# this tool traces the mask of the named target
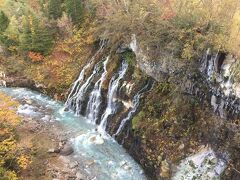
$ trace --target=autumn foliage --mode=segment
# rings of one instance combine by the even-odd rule
[[[0,94],[0,177],[7,180],[17,180],[17,174],[23,169],[27,168],[31,161],[30,157],[17,147],[17,136],[15,130],[21,121],[21,118],[17,115],[16,110],[19,105],[19,103],[13,100],[9,97],[1,93]]]
[[[30,51],[28,54],[28,57],[34,62],[39,62],[43,61],[44,57],[44,56],[40,54],[42,53],[38,53]]]

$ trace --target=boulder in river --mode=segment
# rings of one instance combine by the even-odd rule
[[[104,144],[104,139],[99,135],[94,135],[90,137],[89,140],[90,142],[95,144],[100,145]]]
[[[60,154],[64,156],[66,156],[71,155],[74,151],[73,147],[69,144],[68,144],[64,145],[64,147],[60,150]]]
[[[30,105],[33,103],[30,99],[26,99],[26,103]]]
[[[77,171],[76,176],[78,180],[83,180],[84,178],[84,177],[79,171],[78,173]]]
[[[70,169],[74,169],[75,168],[79,165],[77,161],[73,161],[75,162],[70,162],[69,167]]]

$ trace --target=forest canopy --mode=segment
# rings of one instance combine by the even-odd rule
[[[239,47],[240,45],[240,2],[237,0],[140,0],[136,1],[128,0],[91,0],[87,1],[79,0],[23,0],[19,1],[11,0],[0,0],[0,46],[8,56],[16,56],[12,59],[25,59],[24,63],[30,63],[29,68],[23,73],[41,82],[54,81],[57,89],[63,89],[71,84],[79,70],[78,66],[83,64],[100,39],[109,39],[109,47],[114,51],[123,43],[129,43],[133,34],[136,35],[138,44],[150,60],[160,61],[166,56],[181,63],[196,62],[209,48],[214,52],[223,52],[238,56],[240,55]],[[17,63],[13,63],[18,71],[22,72],[20,61]],[[61,67],[61,70],[55,70],[55,67]],[[65,79],[66,83],[62,83],[60,79]],[[64,78],[64,74],[68,74],[68,78]],[[30,72],[37,72],[33,74]]]
[[[143,0],[134,1],[130,0],[92,0],[88,1],[76,0],[37,0],[31,1],[25,0],[21,1],[5,0],[1,0],[0,22],[1,22],[0,34],[1,43],[11,51],[17,53],[30,52],[39,53],[44,56],[49,54],[54,46],[55,41],[61,36],[60,29],[72,24],[79,29],[84,23],[89,18],[97,22],[94,27],[98,29],[96,39],[103,38],[107,38],[111,39],[113,44],[118,41],[124,38],[129,40],[132,34],[136,34],[139,38],[140,44],[144,47],[150,48],[152,53],[157,55],[163,51],[169,51],[178,57],[185,59],[190,59],[200,55],[202,51],[209,47],[215,50],[220,50],[239,55],[240,37],[239,38],[240,26],[240,3],[236,0]],[[59,24],[66,23],[60,27]],[[64,34],[69,34],[65,31]]]

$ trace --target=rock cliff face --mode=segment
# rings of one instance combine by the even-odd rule
[[[163,75],[169,75],[177,73],[183,66],[184,64],[180,61],[175,58],[170,54],[162,54],[161,59],[162,60],[156,59],[151,59],[150,57],[146,56],[144,51],[138,46],[137,38],[136,35],[132,35],[132,39],[130,44],[129,47],[135,54],[136,55],[137,63],[138,67],[145,73],[154,78],[155,80],[160,81],[162,80]]]
[[[135,54],[138,68],[153,78],[159,83],[169,82],[175,84],[182,95],[192,99],[194,101],[198,101],[202,109],[200,113],[204,114],[204,111],[209,113],[213,112],[212,116],[217,121],[209,126],[212,130],[212,132],[196,131],[199,136],[197,141],[201,144],[204,142],[217,148],[214,150],[224,147],[225,151],[235,151],[238,147],[234,145],[232,146],[227,145],[226,139],[233,139],[238,133],[239,126],[235,123],[240,116],[240,87],[236,77],[236,70],[238,66],[238,63],[236,58],[223,52],[211,53],[209,49],[197,62],[182,62],[169,55],[162,55],[161,59],[155,60],[150,59],[138,45],[136,36],[133,34],[131,43],[129,47]],[[156,141],[157,138],[151,137],[145,137],[145,133],[140,133],[132,132],[124,145],[129,151],[145,168],[148,174],[156,174],[151,178],[156,178],[156,176],[161,176],[161,162],[158,166],[158,160],[150,160],[150,158],[146,158],[148,153],[146,151],[155,149],[148,143],[144,143],[144,141]],[[190,114],[189,119],[193,118],[195,122],[191,126],[196,127],[202,117],[201,117],[196,114],[196,107],[191,110],[195,111],[191,116]],[[157,156],[163,158],[170,159],[164,152],[163,155]],[[236,158],[236,154],[230,152],[233,154],[233,158]],[[179,116],[184,113],[179,111]],[[232,125],[226,125],[228,121]],[[158,100],[163,101],[164,97]],[[235,166],[240,166],[237,162]],[[215,136],[215,138],[211,138],[211,136]],[[181,141],[180,137],[177,141]],[[177,131],[176,131],[174,136],[176,136]],[[215,120],[208,120],[214,122]],[[208,123],[207,121],[201,123]],[[191,136],[189,132],[188,136]],[[157,152],[152,154],[158,154]]]
[[[201,63],[200,70],[205,78],[208,85],[211,96],[211,100],[210,101],[214,111],[223,118],[228,119],[234,118],[239,118],[240,106],[240,87],[239,83],[237,83],[234,72],[237,64],[237,60],[233,56],[222,53],[212,54],[208,51],[205,55],[200,62]]]
[[[229,118],[239,118],[240,110],[240,87],[239,83],[235,79],[235,70],[238,64],[236,58],[231,55],[221,52],[215,53],[211,53],[210,50],[207,51],[195,66],[198,66],[192,72],[187,70],[186,68],[191,68],[191,64],[182,63],[170,55],[163,55],[160,60],[151,60],[149,57],[145,56],[143,51],[139,48],[137,44],[137,40],[135,35],[132,35],[132,41],[130,47],[134,52],[136,54],[138,66],[141,70],[158,81],[162,81],[164,77],[172,76],[172,77],[176,78],[176,83],[181,84],[183,92],[193,95],[202,100],[206,100],[210,103],[212,107],[214,112],[222,118],[228,119]],[[184,70],[185,76],[182,80],[179,77],[179,76]],[[189,67],[185,66],[189,65]]]

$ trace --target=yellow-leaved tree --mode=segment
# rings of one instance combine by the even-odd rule
[[[16,111],[19,104],[18,102],[13,100],[9,97],[5,95],[2,93],[0,93],[0,175],[3,179],[12,180],[17,180],[17,174],[21,169],[25,169],[29,164],[31,161],[29,156],[22,153],[20,149],[17,148],[17,141],[16,134],[15,130],[21,121],[21,118],[17,115]]]

